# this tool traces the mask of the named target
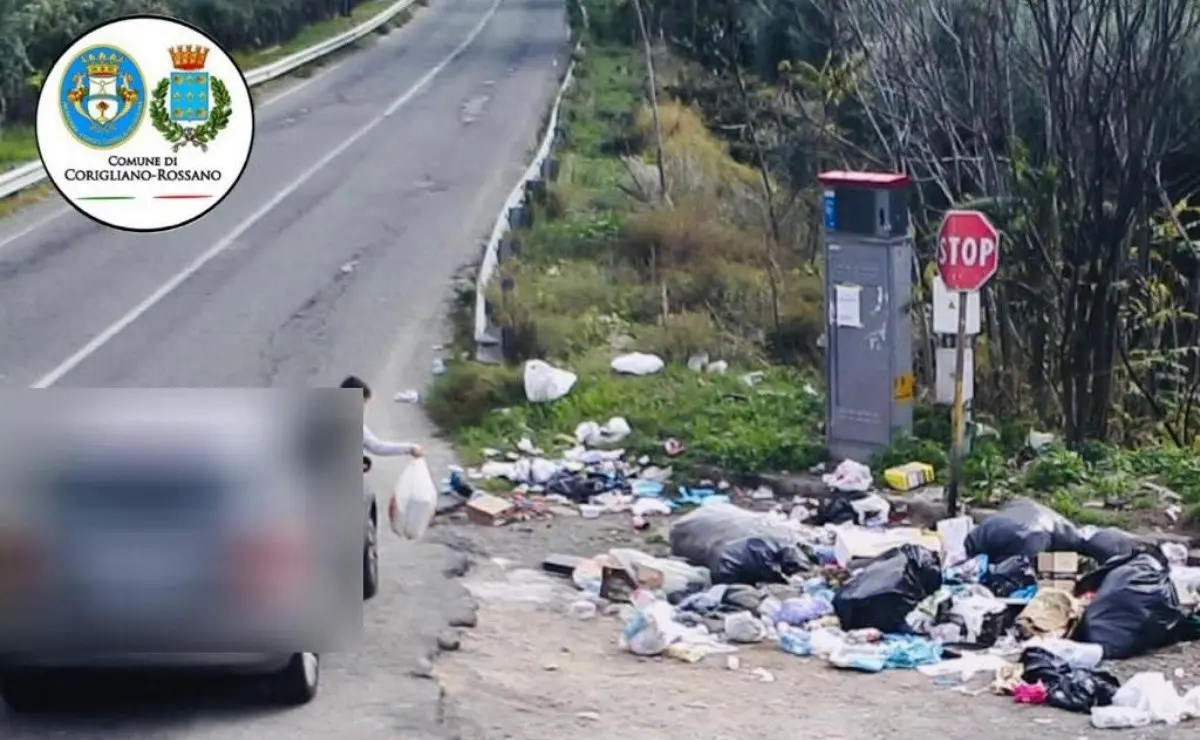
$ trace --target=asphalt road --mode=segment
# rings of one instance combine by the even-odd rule
[[[427,423],[414,407],[389,402],[393,391],[424,386],[440,338],[450,277],[477,256],[491,219],[522,171],[566,60],[567,30],[562,0],[434,0],[410,24],[308,80],[298,80],[258,109],[259,128],[251,163],[234,193],[205,219],[172,233],[139,235],[108,231],[52,200],[0,222],[0,387],[294,387],[333,384],[349,371],[375,379],[379,397],[367,417],[378,433],[426,441],[435,468],[448,461],[449,451],[433,443]],[[178,738],[413,738],[444,737],[438,684],[419,675],[446,623],[471,619],[471,606],[450,576],[464,561],[445,547],[407,544],[384,531],[381,596],[366,606],[364,644],[358,653],[325,656],[321,696],[309,707],[287,711],[266,709],[249,686],[214,684],[140,686],[150,700],[108,697],[35,720],[15,719],[0,709],[0,738]],[[400,463],[378,464],[376,487],[383,493]]]

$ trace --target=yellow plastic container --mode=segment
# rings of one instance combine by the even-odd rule
[[[909,491],[934,482],[935,478],[935,472],[933,466],[925,463],[917,462],[912,462],[904,465],[893,467],[884,471],[884,479],[891,488],[898,491]]]

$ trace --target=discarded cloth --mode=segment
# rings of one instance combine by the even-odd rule
[[[902,635],[887,635],[881,642],[865,644],[846,643],[829,657],[830,664],[838,667],[870,672],[877,672],[889,669],[911,669],[936,663],[941,660],[942,648],[939,642],[916,636]]]
[[[1016,622],[1019,631],[1026,637],[1044,636],[1063,637],[1073,628],[1082,612],[1082,605],[1069,593],[1058,589],[1048,588],[1040,588],[1018,616]]]

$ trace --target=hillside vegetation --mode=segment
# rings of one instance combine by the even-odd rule
[[[1200,513],[1200,213],[1192,203],[1200,160],[1200,6],[1192,0],[898,0],[773,0],[741,4],[725,0],[584,0],[571,14],[587,45],[565,105],[559,175],[502,270],[516,290],[491,293],[495,323],[510,330],[509,363],[500,367],[457,362],[434,385],[429,410],[469,457],[529,435],[545,446],[580,422],[624,415],[636,431],[629,444],[638,452],[653,453],[671,436],[687,444],[680,468],[714,464],[734,473],[801,471],[822,460],[822,252],[816,172],[828,169],[899,170],[912,178],[915,367],[921,390],[914,434],[871,462],[877,466],[923,459],[945,473],[949,413],[928,403],[934,345],[928,304],[936,228],[947,207],[983,209],[1005,233],[1002,270],[984,292],[985,334],[978,339],[975,415],[981,422],[965,474],[976,503],[1031,493],[1082,519],[1109,523],[1141,517],[1160,523],[1164,501],[1181,500],[1193,519]],[[552,404],[525,404],[519,362],[544,358],[581,375],[570,395]],[[607,369],[613,355],[630,349],[657,353],[671,363],[665,373],[647,378],[617,377]],[[699,353],[730,364],[725,374],[688,371],[682,364]],[[1060,441],[1035,453],[1024,444],[1030,430],[1052,431]]]

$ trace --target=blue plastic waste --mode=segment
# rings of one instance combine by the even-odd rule
[[[800,626],[834,612],[832,602],[817,598],[792,598],[784,601],[775,619],[795,626]]]
[[[888,668],[903,669],[909,669],[940,662],[943,650],[940,642],[917,636],[903,635],[885,635],[883,644],[887,651],[886,663]]]
[[[650,497],[657,498],[661,497],[665,489],[665,485],[660,481],[638,479],[631,481],[631,491],[633,495],[640,497]]]
[[[778,644],[781,650],[790,654],[804,657],[812,655],[812,646],[810,633],[804,632],[785,632],[779,636]]]

